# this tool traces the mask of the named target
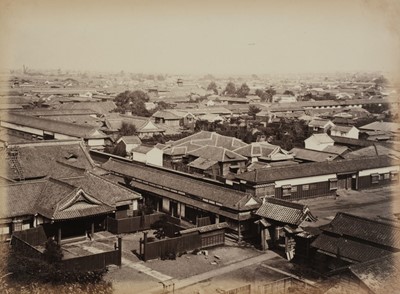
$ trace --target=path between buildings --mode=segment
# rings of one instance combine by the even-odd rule
[[[130,259],[126,253],[127,252],[122,252],[122,255],[125,255],[125,257],[122,257],[121,260],[123,266],[126,266],[141,272],[150,276],[160,281],[164,281],[172,279],[173,278],[169,276],[161,273],[150,268],[144,265],[136,260],[130,260]],[[94,254],[104,252],[104,250],[91,246],[87,246],[83,245],[82,248]],[[111,248],[113,247],[106,244],[102,244],[102,246],[106,246]],[[134,259],[133,256],[132,259]]]
[[[175,289],[180,289],[200,282],[217,276],[237,270],[251,265],[260,263],[267,260],[271,259],[277,256],[277,254],[271,251],[268,251],[264,254],[260,255],[230,264],[226,266],[187,278],[185,279],[175,281]],[[160,293],[161,288],[157,287],[157,288],[150,289],[145,293]]]

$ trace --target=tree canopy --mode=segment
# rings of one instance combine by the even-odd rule
[[[236,94],[236,87],[234,83],[233,82],[229,82],[226,86],[226,87],[224,91],[224,93],[228,95],[232,95]]]
[[[148,94],[140,90],[133,91],[126,91],[117,95],[114,100],[117,106],[117,111],[123,113],[130,111],[134,114],[140,116],[151,116],[151,114],[145,107],[145,102],[149,102],[149,98]]]
[[[238,97],[245,98],[249,94],[250,90],[249,86],[245,83],[243,83],[239,89],[238,89],[236,93]]]
[[[260,108],[254,105],[250,105],[249,107],[248,114],[254,118],[252,119],[255,119],[257,112],[258,114],[261,110]]]
[[[213,81],[208,85],[207,90],[211,90],[214,91],[215,94],[218,95],[218,91],[216,83]]]

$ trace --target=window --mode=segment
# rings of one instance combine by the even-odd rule
[[[286,186],[282,186],[282,196],[291,196],[291,185],[284,185]]]
[[[373,183],[379,183],[379,174],[371,174],[371,183],[375,184]]]
[[[303,185],[302,188],[303,191],[307,191],[311,188],[310,187],[307,183],[306,185]]]
[[[331,178],[333,179],[329,179],[329,189],[332,190],[337,190],[338,186],[338,182],[336,178]]]
[[[398,172],[397,171],[394,171],[390,172],[390,177],[392,181],[394,181],[398,180]]]
[[[292,186],[291,189],[291,193],[297,193],[297,186]]]
[[[385,173],[383,176],[383,179],[386,180],[390,179],[390,174],[389,173]]]

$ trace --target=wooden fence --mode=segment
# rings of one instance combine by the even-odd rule
[[[251,294],[251,284],[250,284],[236,288],[228,290],[222,290],[223,292],[221,293],[226,294]]]
[[[88,271],[101,270],[105,269],[107,265],[113,264],[121,266],[122,250],[122,242],[121,238],[118,238],[118,247],[114,250],[100,253],[61,260],[61,266],[64,270],[77,272],[78,271]],[[44,245],[47,240],[40,234],[44,231],[36,228],[14,233],[11,240],[11,245],[13,249],[27,257],[45,260],[44,254],[39,250],[35,246]],[[26,242],[25,240],[32,241],[35,245]]]
[[[201,248],[201,236],[197,233],[190,234],[173,238],[164,239],[151,242],[147,242],[147,235],[145,232],[143,243],[141,240],[140,249],[140,254],[143,260],[145,261],[153,259],[162,258],[167,256],[171,254],[177,255],[186,251],[195,250],[193,249]]]
[[[299,293],[318,294],[322,294],[322,291],[318,288],[314,286],[308,284],[300,280],[293,278],[290,277],[272,282],[259,287],[259,294],[280,294]]]
[[[150,229],[157,221],[161,220],[164,216],[167,218],[167,222],[172,224],[179,225],[180,223],[180,219],[173,217],[163,213],[152,213],[154,214],[132,217],[125,218],[119,219],[115,219],[111,217],[107,217],[107,230],[112,233],[115,234],[129,233],[141,231]]]
[[[31,245],[32,246],[37,246],[42,245],[47,242],[47,237],[43,227],[41,226],[37,226],[39,227],[29,229],[27,230],[17,231],[13,232],[13,236],[14,236],[23,241]]]
[[[146,231],[144,234],[144,239],[140,241],[140,254],[143,260],[146,261],[152,259],[167,257],[169,254],[178,255],[187,251],[193,251],[191,250],[206,248],[214,246],[223,245],[225,241],[225,230],[228,224],[224,223],[220,223],[203,227],[197,227],[181,231],[180,232],[181,236],[177,236],[150,242],[148,240]]]

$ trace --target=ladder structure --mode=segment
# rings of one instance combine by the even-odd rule
[[[7,156],[10,163],[10,167],[14,170],[15,170],[18,175],[20,181],[25,180],[24,173],[23,175],[23,170],[20,164],[19,157],[19,148],[17,147],[9,147],[7,151]]]

